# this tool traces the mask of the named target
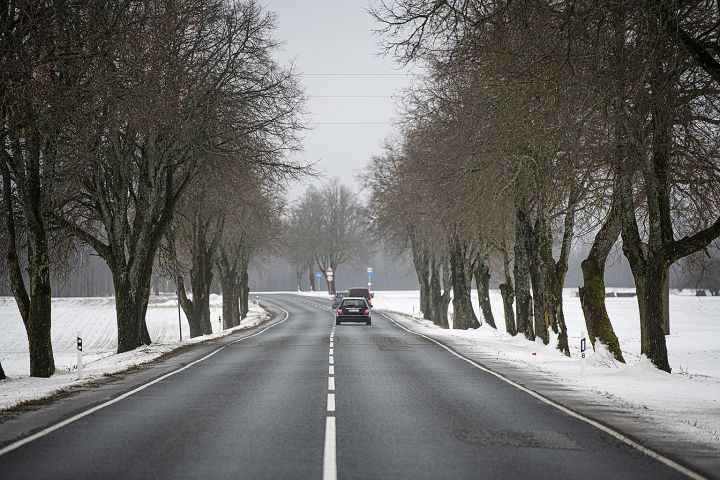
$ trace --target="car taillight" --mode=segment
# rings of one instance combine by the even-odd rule
[[[369,308],[366,308],[364,311],[363,315],[367,315],[365,316],[369,315],[370,311]]]
[[[342,315],[343,313],[342,307],[341,309],[340,307],[337,311],[338,316],[339,315]]]

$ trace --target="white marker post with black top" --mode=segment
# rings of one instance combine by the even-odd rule
[[[77,351],[77,368],[78,380],[82,379],[83,375],[83,362],[82,355],[83,349],[82,332],[78,330],[77,335],[76,345]]]

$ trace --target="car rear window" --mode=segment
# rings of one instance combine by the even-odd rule
[[[344,307],[357,308],[362,308],[366,307],[366,303],[364,300],[360,299],[345,299],[342,303],[343,308]]]

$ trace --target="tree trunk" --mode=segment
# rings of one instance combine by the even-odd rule
[[[237,292],[238,290],[238,283],[236,278],[232,275],[221,275],[220,282],[222,291],[223,309],[223,329],[233,328],[239,324],[239,313],[237,304],[238,300]],[[236,317],[236,312],[238,313]]]
[[[2,367],[1,362],[0,365],[0,380],[4,380],[6,377],[5,373]]]
[[[142,314],[142,302],[137,288],[133,288],[131,282],[129,282],[125,276],[114,272],[113,277],[115,292],[117,324],[118,330],[118,340],[117,353],[122,353],[133,350],[138,347],[144,344],[141,334],[140,322],[144,322],[144,318]]]
[[[308,275],[310,287],[310,291],[317,291],[316,282],[316,278],[314,273],[311,268],[310,270],[309,268],[309,277]]]
[[[503,245],[503,262],[505,282],[499,285],[499,287],[503,302],[504,315],[505,319],[506,332],[512,336],[516,336],[518,332],[516,327],[513,306],[515,295],[513,287],[512,277],[510,273],[510,262],[508,252]]]
[[[442,274],[443,290],[438,314],[440,322],[439,324],[440,328],[449,329],[448,312],[448,308],[451,301],[452,277],[452,272],[447,260],[444,260],[442,266]]]
[[[581,263],[584,285],[579,289],[581,302],[589,337],[594,349],[596,341],[600,341],[612,353],[616,360],[625,363],[620,347],[605,305],[604,260],[601,265],[595,257],[589,256]]]
[[[476,316],[472,307],[471,294],[471,281],[468,274],[468,264],[467,257],[464,246],[458,237],[455,235],[451,241],[450,250],[450,258],[452,281],[454,295],[453,302],[454,313],[453,314],[453,329],[460,329],[479,328],[480,324]]]
[[[239,286],[240,310],[240,319],[245,319],[249,311],[249,294],[250,290],[249,285],[249,278],[247,268],[247,264],[244,264],[241,270]]]
[[[431,309],[431,301],[430,297],[431,293],[430,280],[430,267],[428,257],[424,249],[419,241],[413,239],[411,242],[411,247],[414,266],[418,280],[420,292],[420,309],[425,319],[432,320]]]
[[[295,270],[296,276],[296,281],[297,289],[299,292],[302,291],[302,284],[301,286],[302,278],[302,272],[300,268],[296,268],[296,272]]]
[[[619,343],[607,311],[605,301],[605,286],[604,277],[607,258],[621,232],[622,224],[618,202],[619,198],[616,187],[613,193],[610,210],[603,224],[595,238],[588,256],[581,264],[583,276],[583,285],[579,290],[580,298],[588,335],[594,349],[596,341],[600,341],[619,362],[625,363]]]
[[[665,336],[663,330],[664,319],[663,315],[664,305],[664,284],[667,273],[663,246],[657,244],[654,248],[642,242],[636,221],[634,202],[632,195],[632,187],[629,177],[623,176],[621,180],[623,229],[622,233],[623,243],[623,251],[629,262],[635,281],[640,319],[641,347],[641,353],[646,355],[658,369],[670,372]]]
[[[515,301],[517,328],[518,333],[523,333],[528,340],[534,340],[535,336],[531,320],[532,312],[532,298],[530,292],[530,240],[531,228],[526,212],[519,208],[516,211],[516,231],[514,267],[515,287],[516,303]]]
[[[658,262],[648,262],[647,268],[637,274],[633,272],[635,279],[640,316],[641,344],[641,353],[645,354],[659,369],[669,372],[671,371],[667,355],[666,341],[663,328],[664,320],[663,312],[664,304],[664,284],[667,272],[665,268]]]
[[[538,215],[535,225],[530,231],[532,250],[530,265],[530,274],[532,282],[534,331],[536,337],[540,338],[546,346],[549,342],[549,330],[550,320],[549,316],[548,293],[549,284],[548,277],[549,262],[553,261],[551,249],[552,240],[549,226],[545,212],[541,211]]]
[[[6,249],[5,253],[10,280],[10,285],[23,321],[28,339],[30,359],[30,376],[45,378],[50,377],[55,371],[54,358],[51,339],[51,294],[49,248],[43,220],[39,211],[46,200],[42,198],[39,185],[26,185],[25,201],[21,203],[26,217],[28,270],[30,287],[28,296],[20,265],[16,241],[15,213],[13,208],[12,187],[9,169],[3,158],[0,163],[2,169],[5,225]]]
[[[49,256],[48,247],[44,231],[29,233],[29,262],[30,298],[28,321],[26,326],[29,344],[31,376],[47,378],[55,372],[54,358],[51,337],[51,294]]]
[[[428,293],[429,302],[430,318],[435,325],[441,326],[443,322],[442,317],[442,306],[441,275],[441,270],[437,260],[433,257],[430,261],[430,271],[429,294]],[[445,321],[447,321],[447,311],[445,311]]]
[[[475,271],[475,278],[478,290],[479,304],[486,323],[493,328],[497,328],[491,308],[490,296],[489,294],[491,277],[487,260],[486,258]]]

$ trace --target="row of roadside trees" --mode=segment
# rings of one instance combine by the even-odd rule
[[[237,303],[247,288],[247,263],[272,232],[281,205],[274,191],[286,179],[302,174],[305,168],[287,160],[287,153],[296,149],[304,98],[293,70],[278,65],[271,55],[279,43],[272,37],[275,19],[254,0],[227,2],[223,0],[11,1],[0,10],[0,123],[2,195],[2,248],[9,281],[29,338],[31,376],[48,377],[54,372],[51,338],[51,275],[72,263],[76,248],[89,248],[107,263],[112,273],[117,312],[118,352],[125,352],[151,342],[145,322],[153,266],[160,261],[168,275],[176,279],[193,334],[207,333],[207,287],[213,265],[220,274],[225,299]],[[226,323],[236,324],[243,312],[226,306]],[[183,279],[189,275],[193,299],[186,294]]]
[[[563,314],[562,291],[571,247],[575,238],[592,238],[592,248],[582,264],[584,282],[580,295],[590,340],[603,343],[620,362],[624,359],[605,306],[604,270],[609,254],[619,241],[633,271],[640,313],[641,351],[660,369],[670,371],[663,325],[664,289],[669,267],[687,256],[702,252],[720,236],[720,89],[719,13],[716,2],[622,1],[522,2],[400,0],[377,3],[374,11],[386,49],[404,63],[421,63],[428,71],[423,82],[407,95],[400,132],[373,162],[366,177],[372,200],[375,225],[386,239],[411,249],[421,291],[421,307],[425,317],[442,326],[448,326],[447,309],[452,291],[454,329],[480,326],[470,302],[471,281],[476,280],[484,320],[495,327],[488,295],[492,262],[500,264],[506,331],[549,343],[551,330],[557,334],[557,348],[569,355],[568,337]]]
[[[349,263],[355,265],[364,263],[374,251],[370,242],[366,208],[351,189],[336,179],[322,186],[310,186],[290,211],[285,223],[284,245],[286,256],[295,269],[298,289],[302,283],[302,274],[307,274],[311,290],[316,290],[314,271],[321,271],[330,295],[336,294],[336,284],[339,266]]]

